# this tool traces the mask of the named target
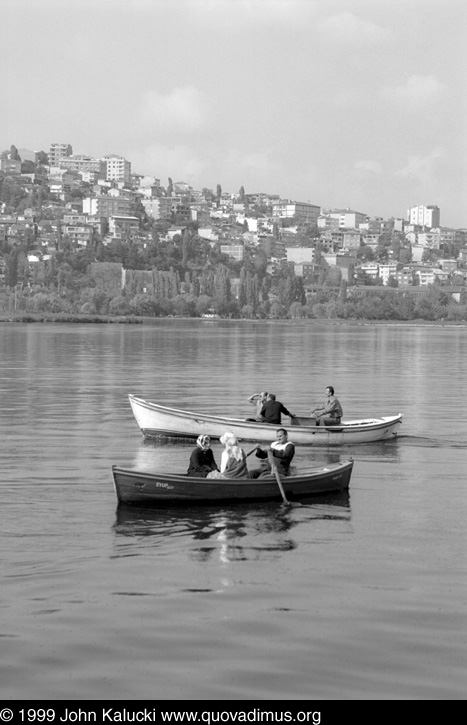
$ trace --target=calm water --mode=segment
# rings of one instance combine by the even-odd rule
[[[0,697],[4,699],[227,700],[464,699],[466,690],[467,452],[467,328],[392,326],[321,326],[307,322],[262,323],[164,320],[148,326],[0,324],[0,476],[2,572],[0,634]],[[346,449],[299,448],[295,461],[320,464],[353,455],[355,462],[349,495],[317,499],[313,504],[286,510],[279,504],[203,507],[149,511],[117,508],[110,470],[113,463],[133,467],[185,471],[192,444],[144,443],[126,400],[129,392],[171,405],[245,416],[252,411],[245,398],[262,389],[272,390],[294,413],[306,412],[323,399],[327,384],[334,384],[347,417],[405,413],[398,440]]]

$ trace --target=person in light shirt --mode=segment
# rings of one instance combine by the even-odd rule
[[[269,459],[269,453],[272,453],[274,464],[279,474],[283,476],[291,475],[291,463],[295,454],[295,446],[288,438],[288,434],[285,429],[279,428],[276,432],[276,439],[266,451],[258,445],[255,456],[261,459],[261,466],[249,472],[249,478],[257,478],[272,474],[272,468]]]
[[[207,475],[207,478],[218,478],[222,479],[241,478],[248,478],[248,471],[246,461],[246,455],[244,451],[238,444],[236,436],[232,432],[228,431],[221,436],[220,441],[224,448],[221,458],[220,472],[213,471]]]
[[[267,398],[268,394],[266,391],[254,394],[248,397],[248,402],[256,407],[256,418],[249,418],[246,420],[253,421],[261,421],[261,410]]]
[[[340,424],[343,413],[342,406],[334,394],[334,390],[333,386],[326,386],[326,394],[327,398],[323,406],[316,408],[311,411],[311,414],[315,416],[317,420],[317,425],[331,426]]]

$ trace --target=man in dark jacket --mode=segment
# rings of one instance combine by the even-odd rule
[[[276,425],[281,425],[281,414],[287,415],[291,417],[295,417],[295,415],[287,410],[282,403],[276,400],[276,396],[269,392],[266,401],[261,410],[261,419],[266,423]]]

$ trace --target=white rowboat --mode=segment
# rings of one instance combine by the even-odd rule
[[[334,446],[375,442],[394,439],[402,422],[403,414],[359,420],[342,421],[339,425],[326,427],[317,425],[314,418],[299,417],[291,418],[289,424],[274,425],[187,411],[160,405],[129,394],[129,400],[134,417],[144,437],[148,438],[167,437],[196,438],[201,434],[209,435],[212,439],[218,439],[228,430],[234,433],[238,439],[269,443],[274,439],[276,428],[281,427],[287,430],[290,438],[296,445]]]

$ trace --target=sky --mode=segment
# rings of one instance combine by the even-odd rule
[[[465,0],[0,0],[3,32],[0,44],[0,151],[11,147],[48,151],[52,143],[70,143],[74,153],[99,157],[114,153],[128,158],[135,173],[154,176],[166,187],[169,179],[187,182],[196,189],[221,187],[224,192],[268,193],[330,209],[347,208],[373,216],[406,218],[407,209],[415,205],[439,205],[443,227],[467,228],[467,7]]]

